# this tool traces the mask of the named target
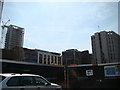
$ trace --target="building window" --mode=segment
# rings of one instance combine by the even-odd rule
[[[53,63],[53,56],[51,56],[51,63]]]
[[[50,55],[48,55],[48,64],[50,64]]]
[[[46,55],[44,55],[44,64],[46,64]]]
[[[57,57],[55,55],[55,65],[57,62]]]
[[[37,63],[37,56],[36,55],[32,55],[32,61],[33,63]]]
[[[42,54],[39,54],[39,63],[42,63]]]
[[[58,64],[61,64],[61,57],[58,57]]]
[[[30,56],[29,53],[25,53],[24,60],[24,61],[28,61],[27,62],[31,60],[29,60]]]

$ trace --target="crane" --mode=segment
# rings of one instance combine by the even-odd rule
[[[1,49],[3,45],[3,41],[4,35],[3,37],[5,29],[6,28],[10,27],[6,25],[8,24],[7,23],[11,21],[9,20],[11,19],[7,20],[8,21],[4,23],[4,21],[2,21],[3,26],[2,24],[1,28],[2,27],[1,39],[1,43],[0,41],[1,44],[0,45]]]

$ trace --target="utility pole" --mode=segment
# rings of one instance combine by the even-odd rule
[[[1,25],[2,14],[3,10],[4,0],[0,0],[0,23]]]
[[[4,37],[5,28],[7,28],[10,26],[7,26],[7,23],[10,22],[10,18],[5,24],[2,20],[2,24],[4,24],[0,27],[2,27],[1,39],[0,46],[1,49],[3,47]]]

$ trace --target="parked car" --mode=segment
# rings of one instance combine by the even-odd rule
[[[57,84],[52,83],[47,80],[43,77],[39,75],[29,74],[16,74],[12,73],[14,74],[0,74],[0,88],[1,86],[0,90],[47,90],[45,89],[50,90],[62,90],[61,86]]]

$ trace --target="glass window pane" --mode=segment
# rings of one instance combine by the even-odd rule
[[[42,54],[39,54],[39,63],[42,63]]]
[[[18,85],[21,86],[29,86],[34,85],[33,80],[33,78],[31,77],[27,77],[23,76],[25,77],[19,77],[19,81]]]
[[[17,77],[13,77],[7,82],[7,86],[17,86],[18,82],[18,78]]]
[[[40,77],[35,77],[35,84],[38,85],[47,85],[49,83],[47,81]]]

